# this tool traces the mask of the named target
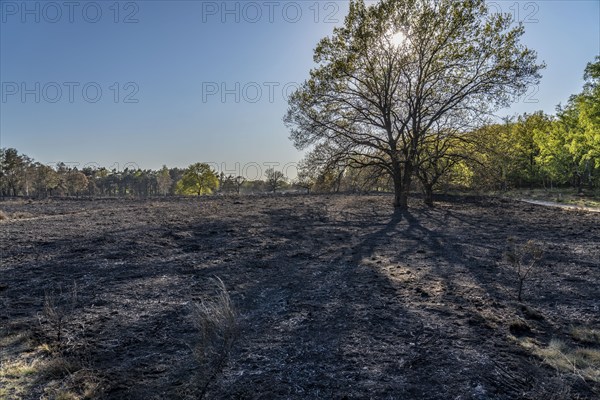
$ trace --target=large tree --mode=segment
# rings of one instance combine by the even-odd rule
[[[442,132],[457,132],[462,128],[476,124],[480,117],[500,107],[508,105],[512,99],[526,91],[527,87],[539,81],[541,65],[536,64],[536,54],[519,43],[524,30],[522,25],[511,26],[511,15],[489,14],[484,0],[383,0],[368,8],[362,0],[353,0],[343,26],[335,29],[332,36],[322,39],[315,50],[314,59],[318,66],[310,72],[310,77],[290,98],[288,112],[284,120],[291,131],[291,138],[297,148],[301,149],[325,143],[343,158],[357,165],[376,165],[388,172],[393,181],[395,193],[394,206],[406,209],[413,174],[423,160],[423,150],[430,142],[429,138]]]

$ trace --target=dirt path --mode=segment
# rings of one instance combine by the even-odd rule
[[[528,199],[518,199],[520,201],[531,204],[562,208],[566,210],[571,210],[591,212],[600,212],[600,208],[584,206],[575,205],[571,204],[565,204],[554,202],[538,200]]]

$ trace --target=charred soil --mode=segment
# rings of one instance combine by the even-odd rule
[[[491,198],[447,197],[431,209],[415,203],[409,211],[393,213],[389,196],[312,196],[222,197],[154,200],[4,201],[0,205],[7,218],[0,221],[0,399],[75,398],[140,399],[197,398],[202,390],[198,375],[203,367],[193,349],[200,338],[192,307],[214,291],[214,276],[222,279],[237,313],[237,336],[225,362],[206,387],[205,398],[254,399],[591,399],[600,398],[600,214],[566,210]],[[506,257],[508,237],[518,244],[534,239],[544,249],[541,263],[524,283],[522,303],[516,301],[518,276]],[[577,352],[589,358],[583,361],[570,357]]]

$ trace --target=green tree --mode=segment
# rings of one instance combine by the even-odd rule
[[[504,123],[490,124],[463,134],[458,143],[458,156],[461,160],[454,164],[449,172],[460,185],[478,189],[500,189],[504,190],[510,187],[534,186],[540,184],[545,176],[543,167],[539,161],[540,147],[537,136],[540,131],[547,132],[552,123],[552,118],[539,111],[532,114],[524,114],[514,118],[506,118]],[[450,150],[456,154],[457,147],[453,145]]]
[[[177,183],[176,188],[176,193],[182,195],[195,195],[199,196],[207,194],[212,194],[218,187],[218,178],[215,171],[213,171],[207,163],[196,163],[191,165],[186,169],[181,178]]]
[[[302,149],[326,143],[341,157],[362,164],[377,165],[390,175],[395,190],[394,207],[406,208],[413,174],[423,160],[422,154],[427,138],[443,130],[458,132],[466,125],[476,123],[482,115],[509,104],[514,96],[524,93],[528,86],[539,82],[541,65],[536,64],[536,54],[519,43],[524,30],[522,25],[512,28],[510,15],[489,14],[484,0],[384,0],[367,8],[362,0],[350,1],[350,10],[343,26],[335,29],[332,37],[323,38],[315,50],[314,60],[319,65],[310,72],[310,77],[290,98],[288,112],[284,120],[291,131],[291,138],[297,148]]]
[[[415,173],[421,184],[423,192],[425,204],[431,207],[434,205],[434,190],[442,178],[451,171],[456,164],[464,158],[466,152],[463,143],[463,138],[450,132],[440,131],[434,135],[430,135],[427,140],[417,158]]]
[[[509,124],[508,141],[507,145],[511,146],[511,169],[509,172],[509,179],[518,187],[527,186],[532,187],[540,183],[543,177],[543,172],[537,158],[540,154],[540,145],[536,139],[536,132],[540,131],[547,132],[551,125],[551,118],[540,111],[539,111],[530,115],[526,113],[518,117],[516,121]]]
[[[596,58],[596,62],[587,65],[584,76],[586,82],[582,93],[572,96],[564,107],[558,106],[557,111],[557,118],[548,129],[537,131],[535,138],[540,150],[537,160],[543,167],[546,174],[559,184],[569,182],[581,192],[586,181],[591,187],[600,177],[600,58]]]
[[[579,124],[584,132],[583,145],[586,151],[583,157],[585,161],[589,163],[590,182],[593,180],[592,175],[595,175],[595,179],[600,178],[600,77],[600,56],[597,56],[596,61],[588,64],[585,70],[584,77],[586,82],[582,93],[575,99],[576,105],[579,111]]]

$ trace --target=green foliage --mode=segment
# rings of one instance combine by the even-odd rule
[[[586,82],[583,92],[577,95],[572,96],[565,107],[558,107],[556,119],[547,130],[537,130],[535,134],[536,142],[540,149],[537,161],[544,167],[544,173],[557,182],[562,183],[569,182],[580,190],[586,182],[591,186],[597,186],[600,178],[600,89],[599,80],[600,60],[587,65],[585,74]]]
[[[512,95],[524,92],[529,85],[539,80],[539,70],[544,66],[535,64],[536,54],[519,43],[523,30],[522,26],[511,28],[511,18],[505,15],[488,13],[484,0],[461,1],[447,0],[383,0],[368,8],[362,0],[350,1],[350,10],[343,26],[335,29],[332,36],[322,39],[315,50],[314,59],[318,66],[310,72],[310,78],[291,97],[285,122],[291,130],[291,138],[298,149],[310,147],[319,154],[329,154],[328,166],[375,167],[386,172],[394,184],[395,207],[406,208],[412,177],[417,172],[434,171],[421,179],[431,183],[450,164],[447,151],[427,151],[435,148],[434,142],[450,135],[459,135],[463,129],[486,113],[510,103]],[[329,174],[335,168],[326,168]]]
[[[593,63],[589,63],[585,72],[586,83],[581,94],[572,95],[565,107],[558,107],[556,116],[549,116],[539,112],[521,115],[514,119],[507,119],[504,124],[491,124],[463,134],[460,146],[464,146],[466,153],[462,160],[451,168],[448,174],[452,183],[478,189],[503,189],[527,187],[551,187],[569,184],[582,192],[585,185],[591,188],[600,186],[600,58]]]
[[[185,171],[181,179],[177,182],[176,189],[176,193],[182,195],[195,195],[199,196],[203,195],[212,194],[218,187],[219,181],[216,173],[212,170],[208,164],[204,163],[196,163],[189,166]]]
[[[509,124],[508,145],[507,147],[511,146],[510,170],[508,174],[508,179],[512,182],[516,183],[516,186],[533,186],[540,183],[541,169],[537,159],[540,153],[539,143],[536,142],[536,132],[545,132],[551,127],[551,118],[540,111],[533,114],[525,114],[517,118],[516,122]]]

